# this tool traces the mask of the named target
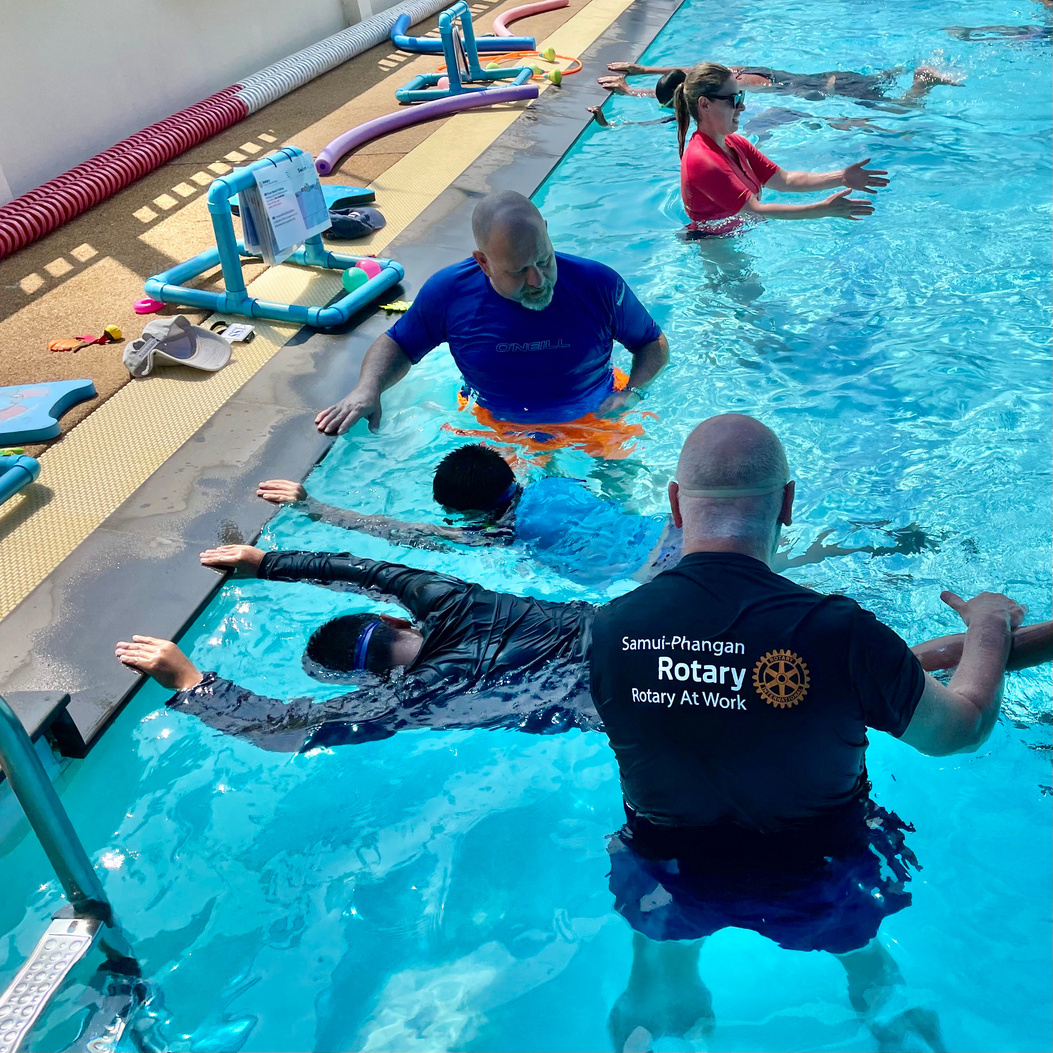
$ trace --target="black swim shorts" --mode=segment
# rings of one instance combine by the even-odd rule
[[[861,805],[848,837],[840,830],[829,846],[819,849],[794,834],[762,835],[736,828],[679,833],[678,847],[672,853],[667,831],[655,838],[655,828],[630,816],[627,825],[609,839],[610,885],[616,908],[636,931],[654,940],[696,940],[729,926],[752,930],[791,950],[824,950],[838,955],[864,947],[877,933],[883,919],[906,908],[911,901],[908,864],[921,869],[904,841],[904,832],[914,829],[867,798]]]

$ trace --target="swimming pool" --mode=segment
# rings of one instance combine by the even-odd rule
[[[634,457],[648,466],[629,483],[638,510],[657,511],[683,435],[701,417],[732,408],[759,414],[784,437],[802,496],[791,536],[798,550],[827,527],[840,539],[886,541],[882,529],[917,525],[939,548],[875,559],[851,556],[794,572],[806,585],[849,593],[912,640],[950,630],[955,619],[938,604],[939,589],[999,588],[1030,604],[1033,618],[1050,618],[1049,48],[953,40],[941,27],[966,21],[957,4],[716,3],[688,0],[647,54],[648,63],[709,57],[802,71],[878,68],[934,60],[967,76],[963,88],[934,90],[924,109],[897,116],[842,101],[750,96],[750,119],[773,107],[832,119],[866,117],[875,123],[841,130],[781,113],[766,116],[763,149],[786,167],[830,168],[870,154],[894,179],[867,223],[770,224],[702,249],[677,243],[676,142],[668,125],[587,131],[537,196],[559,248],[607,261],[623,273],[669,334],[674,360],[647,403],[662,416]],[[604,839],[622,818],[613,756],[598,734],[534,738],[507,731],[402,734],[388,741],[295,757],[266,754],[163,709],[163,693],[148,687],[135,698],[90,757],[64,774],[64,800],[175,1022],[196,1049],[591,1050],[607,1048],[606,1018],[629,973],[630,930],[611,910]],[[1002,722],[979,755],[930,761],[878,734],[868,756],[877,800],[918,827],[908,840],[924,868],[911,884],[915,904],[883,926],[908,983],[939,1007],[950,1049],[1049,1049],[1049,669],[1012,676]],[[786,953],[750,933],[727,930],[708,941],[700,963],[717,1015],[714,1050],[873,1049],[848,1006],[841,969],[829,956]],[[455,376],[447,357],[434,355],[386,400],[382,432],[342,439],[307,483],[315,497],[371,511],[430,518],[429,467],[459,441],[441,426],[455,415]],[[184,639],[197,663],[273,695],[324,694],[300,670],[299,655],[311,629],[328,616],[367,604],[311,587],[252,582],[228,584]],[[556,598],[599,597],[507,552],[412,553],[280,512],[261,546],[344,549],[447,571],[496,587]],[[2,980],[28,955],[57,896],[41,853],[28,837],[2,860]],[[970,25],[1021,23],[1038,15],[1004,0],[969,6]],[[618,99],[609,111],[616,120],[655,116],[650,103]],[[58,1048],[60,1002],[33,1048]],[[585,475],[583,459],[566,457],[560,469]]]

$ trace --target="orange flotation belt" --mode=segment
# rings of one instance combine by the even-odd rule
[[[593,457],[610,460],[625,459],[635,450],[635,441],[644,435],[645,429],[641,421],[629,422],[627,413],[614,418],[601,417],[592,412],[570,422],[524,424],[497,420],[490,411],[470,401],[462,391],[458,396],[458,410],[463,411],[469,407],[482,429],[464,429],[445,423],[443,428],[463,437],[496,439],[501,442],[519,446],[529,453],[539,455],[535,460],[542,464],[554,451],[563,448],[579,449]],[[628,376],[622,370],[614,368],[614,391],[620,391],[628,384]],[[656,414],[640,410],[639,419],[659,419]]]

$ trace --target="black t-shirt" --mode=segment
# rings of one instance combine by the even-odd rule
[[[692,553],[653,580],[599,610],[593,625],[591,680],[593,697],[617,758],[626,802],[640,817],[658,825],[699,827],[727,821],[767,833],[839,810],[857,800],[866,789],[865,756],[867,726],[900,736],[908,725],[924,688],[924,671],[903,640],[849,598],[820,595],[774,573],[763,562],[740,554]]]
[[[493,592],[450,576],[342,553],[267,552],[258,570],[259,578],[363,591],[392,598],[409,610],[424,638],[419,653],[400,678],[367,683],[351,693],[322,702],[300,699],[287,703],[253,693],[211,673],[197,687],[177,693],[167,704],[194,714],[218,730],[245,738],[266,749],[287,751],[373,740],[410,728],[512,727],[539,734],[597,725],[587,686],[586,656],[594,607],[582,602],[559,603]]]

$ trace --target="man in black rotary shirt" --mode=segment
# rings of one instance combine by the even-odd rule
[[[903,982],[891,957],[875,937],[883,917],[907,907],[910,853],[903,843],[901,821],[869,800],[865,758],[868,727],[886,731],[925,753],[941,755],[979,747],[997,720],[1004,666],[1023,610],[1004,596],[985,593],[968,602],[948,592],[943,597],[968,624],[960,665],[947,686],[927,676],[905,641],[845,596],[821,596],[770,571],[781,527],[790,524],[794,493],[781,443],[771,431],[751,417],[727,415],[706,420],[688,437],[669,490],[674,522],[684,530],[684,557],[676,567],[596,612],[591,653],[591,692],[620,766],[627,824],[611,841],[611,885],[617,908],[634,928],[634,966],[627,989],[613,1008],[609,1025],[617,1049],[636,1048],[662,1034],[705,1034],[714,1024],[709,995],[697,973],[697,957],[703,938],[727,925],[752,929],[790,949],[831,951],[847,969],[850,999],[885,1048],[897,1048],[911,1030],[935,1049],[941,1048],[936,1014],[919,1008],[893,1009],[892,992]]]

